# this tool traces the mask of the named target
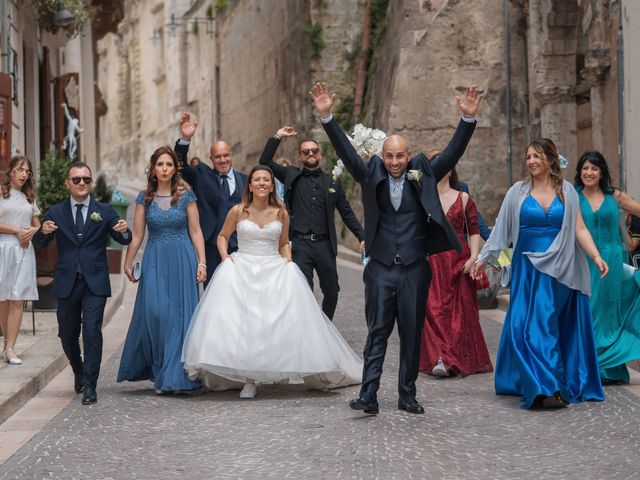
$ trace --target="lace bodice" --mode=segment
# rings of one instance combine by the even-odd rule
[[[239,247],[238,253],[263,256],[270,256],[279,255],[278,250],[278,241],[282,231],[282,224],[278,219],[268,223],[263,228],[247,218],[239,222],[236,227]]]
[[[36,204],[29,203],[25,195],[20,190],[11,189],[9,198],[4,199],[0,194],[0,224],[9,225],[14,227],[27,228],[31,225],[31,221],[32,217],[41,213]]]
[[[179,199],[176,206],[170,205],[171,197],[155,197],[153,201],[146,207],[146,220],[148,231],[148,242],[182,239],[189,239],[187,216],[187,204],[196,201],[192,192],[187,190]],[[140,192],[136,199],[136,204],[144,205],[144,193]]]

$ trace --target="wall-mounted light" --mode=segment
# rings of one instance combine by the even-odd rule
[[[66,9],[64,4],[64,0],[58,0],[58,10],[55,15],[53,19],[53,24],[57,27],[65,27],[70,25],[75,21],[75,17],[70,11]]]

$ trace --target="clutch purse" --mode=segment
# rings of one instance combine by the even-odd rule
[[[505,288],[509,287],[511,278],[511,269],[512,265],[510,264],[506,264],[508,265],[502,267],[500,271],[500,285],[504,288]]]
[[[141,275],[141,266],[140,262],[135,262],[133,266],[132,275],[134,279],[136,281],[140,279]]]

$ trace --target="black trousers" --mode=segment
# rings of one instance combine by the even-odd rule
[[[363,276],[365,287],[365,312],[368,330],[368,335],[363,354],[364,358],[363,378],[360,395],[376,397],[378,389],[389,337],[397,320],[400,342],[400,363],[398,377],[398,394],[401,399],[414,399],[416,395],[415,381],[418,375],[420,346],[425,317],[427,295],[431,277],[431,270],[428,263],[422,260],[408,265],[396,264],[387,266],[372,259],[366,266]]]
[[[103,316],[107,297],[94,295],[88,287],[83,278],[77,278],[70,295],[65,298],[58,298],[57,315],[59,330],[58,336],[61,340],[63,349],[75,374],[83,373],[83,384],[95,387],[99,376],[103,345],[102,328]],[[83,340],[84,362],[82,358],[79,340],[82,331]]]
[[[336,263],[336,258],[331,247],[330,239],[315,241],[294,237],[292,244],[292,258],[306,277],[311,289],[313,289],[313,274],[314,268],[318,275],[321,290],[323,294],[322,309],[325,315],[332,320],[337,306],[339,287]]]

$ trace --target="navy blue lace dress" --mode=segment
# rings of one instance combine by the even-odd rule
[[[191,381],[187,378],[181,360],[183,342],[198,300],[198,292],[196,280],[197,260],[194,248],[188,232],[187,217],[187,204],[196,200],[191,191],[186,191],[175,206],[170,206],[170,197],[156,197],[146,209],[146,222],[148,230],[148,238],[143,257],[141,273],[133,314],[122,354],[117,381],[133,381],[152,380],[155,388],[166,392],[191,390],[200,388],[200,382]],[[141,191],[135,203],[144,205],[144,196]]]

